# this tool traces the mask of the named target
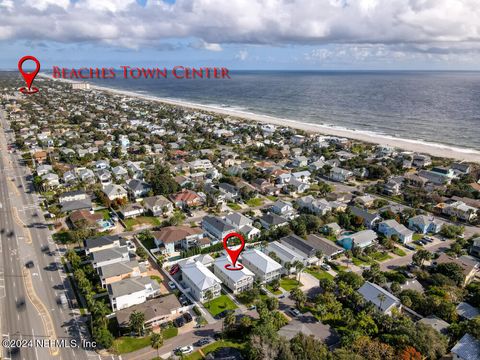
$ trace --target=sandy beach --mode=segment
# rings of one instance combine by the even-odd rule
[[[272,124],[279,126],[287,126],[309,132],[348,138],[370,143],[393,147],[407,151],[422,153],[438,157],[450,158],[456,160],[480,163],[480,151],[466,148],[454,147],[447,145],[400,138],[368,132],[316,124],[302,122],[298,120],[286,119],[234,110],[234,109],[221,108],[188,102],[162,98],[133,92],[125,90],[119,90],[90,84],[91,89],[108,92],[116,95],[129,96],[138,98],[191,109],[215,113],[235,118],[244,119],[257,122]],[[66,79],[53,79],[57,81],[74,82]],[[46,77],[52,79],[49,75],[42,74]]]

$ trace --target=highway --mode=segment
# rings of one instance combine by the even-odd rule
[[[61,255],[65,250],[54,243],[40,207],[38,198],[33,189],[31,172],[17,153],[8,153],[7,144],[14,141],[14,135],[10,132],[4,113],[0,110],[0,251],[0,326],[3,340],[20,340],[24,342],[19,349],[12,351],[2,345],[2,359],[100,359],[99,355],[91,349],[81,347],[83,340],[91,340],[78,311],[57,303],[60,294],[65,293],[70,301],[74,296],[61,265]],[[34,343],[42,339],[53,342],[44,347]],[[66,340],[65,344],[55,345],[54,340]],[[33,260],[33,267],[27,268],[25,264]],[[72,338],[76,340],[77,345],[70,346]],[[46,244],[51,251],[41,251]]]

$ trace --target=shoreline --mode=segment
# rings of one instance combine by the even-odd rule
[[[89,83],[91,89],[101,91],[109,92],[116,95],[128,96],[145,100],[154,101],[170,105],[182,107],[194,110],[199,110],[229,116],[233,118],[244,119],[255,122],[293,128],[307,132],[348,138],[364,142],[397,148],[402,150],[427,154],[437,157],[448,158],[463,161],[480,163],[480,151],[467,148],[462,148],[436,143],[401,138],[359,130],[349,129],[318,124],[309,123],[291,119],[287,119],[258,114],[231,109],[227,109],[185,101],[163,98],[152,95],[143,94],[127,90],[123,90],[100,86]],[[66,79],[54,79],[50,76],[46,74],[41,75],[55,81],[60,81],[70,83],[78,82]]]

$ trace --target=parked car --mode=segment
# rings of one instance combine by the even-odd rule
[[[34,263],[31,259],[30,261],[29,261],[24,265],[28,268],[30,268],[34,267]]]
[[[183,317],[181,316],[177,318],[173,321],[175,327],[179,328],[185,325],[185,321]]]
[[[169,281],[168,283],[168,287],[172,290],[176,289],[176,286],[174,282],[173,281]]]
[[[193,352],[193,346],[191,345],[190,345],[183,347],[175,348],[173,352],[178,355],[183,355],[188,354],[192,352]]]
[[[414,246],[407,244],[404,245],[407,249],[415,251],[416,249]]]
[[[433,241],[433,239],[427,236],[423,237],[422,240],[423,242],[432,243]]]
[[[199,347],[204,346],[211,343],[213,340],[210,338],[203,338],[197,341],[197,342],[193,344],[194,346]]]
[[[180,269],[179,265],[177,264],[176,264],[173,266],[172,267],[169,272],[171,276],[172,275],[175,275]]]
[[[256,306],[254,305],[252,305],[248,307],[248,310],[256,310]]]
[[[331,266],[327,264],[322,264],[321,267],[322,269],[327,271],[331,270]]]
[[[293,307],[289,309],[289,313],[293,316],[296,317],[300,315],[301,314],[299,310],[295,308],[294,309]]]
[[[193,318],[190,313],[186,312],[188,313],[184,313],[183,316],[184,320],[185,318],[186,323],[188,323],[192,321],[193,319]]]

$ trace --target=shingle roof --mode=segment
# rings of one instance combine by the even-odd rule
[[[187,226],[170,226],[159,229],[159,231],[155,231],[151,233],[156,239],[164,243],[174,243],[182,240],[189,236],[194,235],[202,234],[203,233],[202,229],[198,228],[194,228]]]
[[[263,273],[268,273],[282,269],[282,266],[274,260],[260,251],[255,249],[250,249],[242,252],[242,258],[257,266]]]
[[[471,335],[467,333],[461,338],[451,350],[451,353],[456,354],[460,359],[465,360],[480,360],[480,340],[478,340]]]
[[[365,300],[372,303],[377,307],[383,311],[385,311],[395,304],[400,304],[400,300],[392,294],[385,290],[379,286],[373,283],[365,282],[357,291],[363,296]],[[385,297],[382,301],[382,294]]]
[[[227,277],[231,279],[235,283],[249,277],[254,277],[254,273],[245,267],[242,269],[237,271],[233,271],[225,269],[225,265],[230,264],[231,264],[231,261],[225,256],[215,259],[214,264],[215,268],[219,270],[221,272]]]
[[[108,285],[107,287],[109,294],[116,298],[117,297],[126,295],[134,293],[141,291],[145,289],[147,284],[151,284],[154,290],[160,290],[159,286],[156,280],[153,280],[147,277],[138,277],[136,278],[128,278]]]
[[[145,322],[148,322],[160,316],[164,316],[169,315],[175,310],[181,307],[181,305],[175,294],[169,294],[171,295],[164,296],[150,300],[149,300],[144,303],[132,306],[121,310],[116,312],[116,317],[118,322],[121,327],[125,327],[129,325],[130,315],[134,312],[142,312],[145,316]]]
[[[190,279],[192,283],[196,285],[200,290],[206,290],[210,288],[216,284],[221,284],[221,281],[204,265],[197,261],[193,263],[189,263],[185,264],[182,268],[182,275]]]
[[[122,239],[119,235],[107,235],[109,236],[105,236],[90,238],[85,240],[84,243],[85,247],[89,249],[104,246],[111,244],[117,240]]]

